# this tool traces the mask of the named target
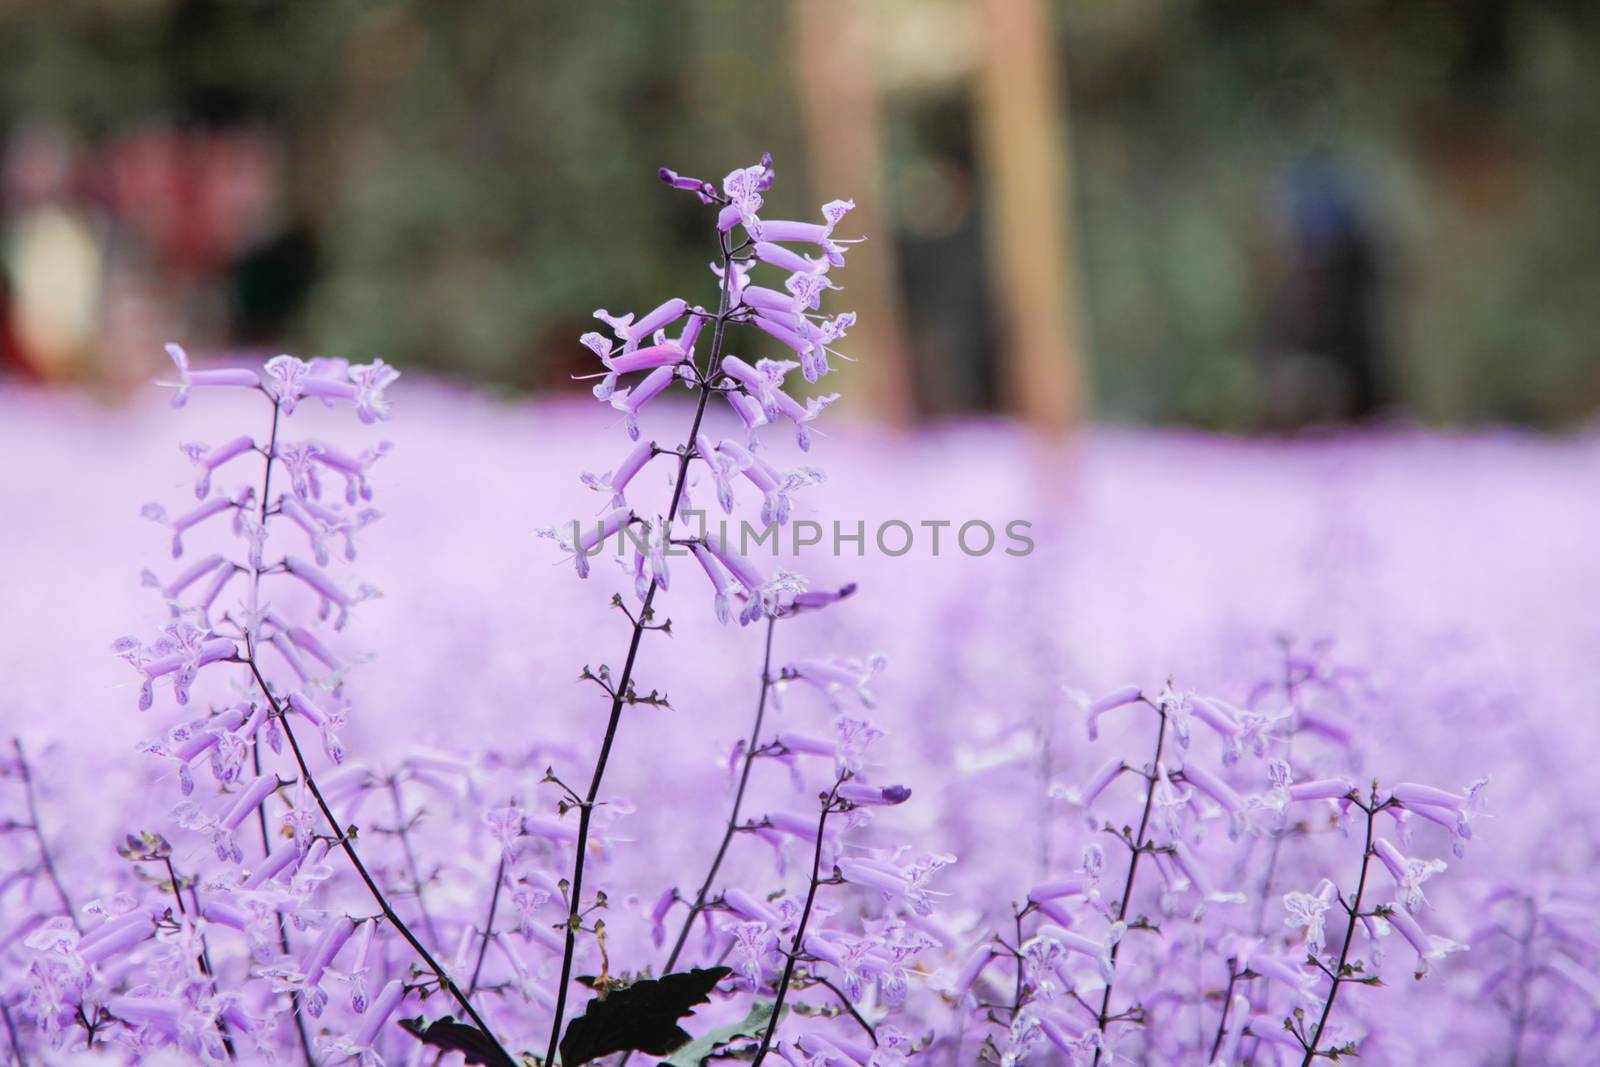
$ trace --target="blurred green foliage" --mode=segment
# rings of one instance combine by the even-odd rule
[[[1118,416],[1235,427],[1260,424],[1292,261],[1291,176],[1308,159],[1330,162],[1344,177],[1378,255],[1375,316],[1389,395],[1428,419],[1565,422],[1600,407],[1594,323],[1600,302],[1600,66],[1600,15],[1574,2],[1402,0],[1076,0],[1056,6],[1070,107],[1078,241],[1098,410]],[[659,164],[712,178],[769,148],[792,176],[804,171],[786,4],[709,0],[491,3],[219,0],[0,2],[0,122],[66,121],[92,140],[138,124],[252,122],[278,131],[288,154],[287,210],[318,235],[320,274],[283,341],[304,349],[383,358],[515,388],[553,385],[582,364],[572,339],[592,307],[638,308],[671,291],[711,253],[688,198],[659,195],[647,179]],[[928,113],[970,122],[961,85],[887,90],[885,124],[891,199],[927,155],[969,151],[973,138],[927,127]],[[980,324],[989,310],[983,291],[917,263],[905,273],[910,317],[960,314]],[[779,186],[780,205],[799,212],[811,200],[803,181]],[[967,345],[974,366],[988,359],[980,330]],[[914,234],[900,235],[913,258],[925,252]]]

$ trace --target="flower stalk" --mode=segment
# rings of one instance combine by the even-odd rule
[[[602,786],[624,707],[633,699],[632,681],[642,637],[653,619],[652,606],[660,584],[658,576],[652,575],[637,615],[633,617],[631,633],[623,669],[611,693],[611,705],[601,746],[586,792],[578,802],[579,822],[569,894],[563,955],[545,1067],[553,1067],[560,1041],[575,954],[577,934],[582,926],[582,892],[593,810]],[[697,372],[698,395],[693,419],[684,445],[677,451],[678,466],[666,519],[668,526],[676,519],[686,488],[688,465],[696,453],[696,443],[712,389],[710,381],[720,363],[725,328],[732,302],[731,286],[736,275],[732,250],[727,235],[719,232],[722,272],[718,310],[714,322],[708,372]]]

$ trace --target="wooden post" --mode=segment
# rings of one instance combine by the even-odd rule
[[[894,424],[907,423],[913,412],[913,395],[891,224],[883,205],[879,105],[868,11],[860,0],[792,0],[790,8],[797,88],[808,145],[808,161],[814,191],[824,199],[852,198],[857,206],[842,226],[842,232],[869,235],[869,241],[852,247],[840,283],[848,288],[842,306],[853,308],[861,318],[841,347],[858,362],[836,366],[849,382],[844,399],[875,418]]]
[[[1073,199],[1065,90],[1045,0],[975,0],[983,30],[983,53],[979,81],[981,163],[987,186],[989,244],[1002,351],[1001,379],[1005,402],[1028,424],[1048,434],[1072,430],[1085,414],[1085,381],[1071,218]]]

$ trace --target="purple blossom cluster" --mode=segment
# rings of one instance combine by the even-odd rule
[[[912,453],[845,433],[827,445],[851,460],[823,493],[808,451],[848,315],[821,311],[848,254],[837,201],[814,223],[768,219],[773,172],[768,160],[715,184],[662,174],[716,213],[715,307],[673,299],[639,317],[599,312],[597,394],[629,439],[591,443],[592,413],[546,411],[551,455],[621,457],[573,486],[595,517],[553,533],[587,583],[549,579],[502,529],[567,492],[537,472],[513,493],[512,428],[458,397],[407,393],[406,417],[463,435],[448,461],[364,436],[387,417],[392,368],[279,356],[261,370],[196,368],[176,349],[177,402],[209,442],[182,447],[196,481],[173,466],[172,495],[142,510],[173,558],[143,576],[144,608],[106,600],[154,625],[114,645],[125,694],[82,713],[84,687],[17,678],[18,741],[0,755],[0,1058],[44,1062],[534,1063],[767,1061],[802,1067],[888,1067],[907,1062],[1305,1064],[1357,1053],[1365,1062],[1584,1063],[1600,1013],[1600,926],[1587,873],[1598,836],[1583,810],[1539,817],[1537,766],[1574,789],[1559,753],[1532,754],[1515,725],[1576,691],[1553,625],[1530,619],[1516,670],[1497,674],[1498,650],[1374,627],[1338,593],[1382,550],[1345,521],[1353,488],[1306,454],[1290,480],[1328,485],[1312,607],[1296,621],[1358,632],[1364,643],[1278,642],[1214,623],[1241,586],[1187,604],[1171,592],[1185,543],[1233,520],[1164,483],[1172,524],[1087,483],[1038,555],[978,572],[761,557],[733,551],[687,518],[696,507],[782,525],[826,502],[850,517],[906,499],[1020,499],[1021,446],[971,431],[920,440]],[[628,1029],[628,1006],[677,978],[708,983],[706,999],[679,1001],[683,1043]],[[1198,449],[1217,485],[1285,476]],[[1150,487],[1139,442],[1099,442],[1119,474]],[[1144,597],[1130,568],[1088,566],[1136,546],[1161,597]],[[1152,686],[1110,684],[1176,665],[1195,679]],[[1541,467],[1484,451],[1527,485]],[[1131,654],[1123,645],[1159,630],[1175,639]],[[61,639],[30,644],[46,674]],[[377,491],[395,521],[373,529]],[[135,727],[146,736],[132,757],[119,740]],[[357,569],[387,577],[384,601]],[[512,566],[531,592],[507,595]],[[101,722],[100,738],[63,725]]]
[[[1405,781],[1390,786],[1354,777],[1350,731],[1326,705],[1340,696],[1340,672],[1315,658],[1286,653],[1282,683],[1257,686],[1243,707],[1168,685],[1151,694],[1129,685],[1092,700],[1069,690],[1069,699],[1093,743],[1104,716],[1144,711],[1154,718],[1149,756],[1114,756],[1080,784],[1056,784],[1051,792],[1064,808],[1084,814],[1087,837],[1078,869],[1028,888],[1009,928],[978,947],[951,986],[966,1010],[1000,1032],[981,1034],[986,1052],[1003,1064],[1023,1063],[1049,1049],[1071,1062],[1310,1063],[1366,1049],[1366,1027],[1334,1013],[1347,987],[1380,985],[1385,952],[1399,942],[1412,953],[1414,978],[1426,976],[1431,963],[1467,946],[1426,929],[1424,884],[1448,865],[1424,852],[1429,823],[1447,830],[1453,854],[1464,857],[1486,781],[1479,778],[1459,793]],[[1015,979],[982,985],[997,963]],[[1131,802],[1116,792],[1124,778],[1133,782]]]

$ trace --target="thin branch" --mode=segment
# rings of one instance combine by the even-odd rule
[[[764,1032],[761,1044],[750,1067],[760,1067],[769,1051],[772,1039],[780,1022],[784,1003],[803,944],[806,930],[820,883],[820,863],[825,841],[826,822],[829,815],[841,810],[837,797],[839,788],[849,776],[847,772],[838,777],[829,793],[823,799],[808,891],[801,915],[791,942],[783,975],[778,986],[771,1018]]]
[[[264,468],[258,522],[264,531],[269,517],[277,511],[268,507],[282,409],[276,399],[262,390],[272,404],[273,412],[267,447],[263,452]],[[298,990],[290,989],[291,1014],[306,1067],[318,1067],[306,1028]],[[261,804],[256,810],[264,857],[268,859],[272,855],[271,839],[266,812],[266,804]],[[261,571],[251,553],[249,608],[253,614],[257,604]],[[281,911],[274,910],[274,915],[280,949],[287,957],[291,951],[286,921]],[[259,776],[263,771],[260,750],[262,732],[258,730],[252,740],[252,756],[254,773]],[[244,636],[248,643],[251,634],[246,630]]]
[[[850,1001],[846,994],[827,978],[815,973],[810,973],[807,977],[811,981],[821,985],[834,993],[839,1000],[844,1011],[859,1024],[869,1037],[874,1047],[878,1047],[878,1037],[875,1029],[859,1012]]]
[[[1223,1006],[1210,1054],[1210,1059],[1215,1062],[1225,1034],[1232,1001],[1233,992],[1240,975],[1236,967],[1237,961],[1231,957],[1228,961],[1228,982],[1223,995]]]
[[[185,917],[188,913],[182,894],[183,884],[168,854],[161,857],[166,870],[179,915]],[[200,950],[197,961],[202,974],[210,980],[213,994],[218,991],[214,970],[210,960],[208,943],[204,933],[199,934]],[[222,1016],[218,1015],[215,1020],[229,1059],[236,1059],[236,1051],[227,1022]],[[200,907],[197,893],[191,884],[190,891],[196,917],[200,917]]]
[[[705,909],[708,896],[734,837],[739,830],[739,818],[752,767],[760,745],[760,737],[769,694],[775,680],[771,672],[773,640],[777,617],[768,618],[760,691],[750,738],[745,749],[741,773],[724,833],[712,863],[697,892],[664,967],[663,973],[670,972],[681,954],[695,921]]]
[[[1014,1024],[1020,1014],[1023,1003],[1025,987],[1025,959],[1022,953],[1023,935],[1022,921],[1027,913],[1027,908],[1015,909],[1016,948],[1014,952],[1016,960],[1016,967],[1014,997],[1011,1012],[1011,1018]]]
[[[40,820],[31,770],[25,756],[20,738],[13,738],[13,746],[16,753],[19,773],[24,785],[29,822],[35,838],[43,867],[72,925],[79,933],[83,932],[76,910],[61,880],[45,837]]]
[[[401,799],[398,779],[392,776],[386,781],[391,798],[396,822],[396,833],[401,843],[412,885],[412,890],[422,922],[434,947],[441,948],[441,942],[424,898],[423,883],[415,853],[410,841],[408,824]]]
[[[493,935],[493,929],[502,887],[505,878],[506,856],[504,849],[502,849],[496,872],[495,881],[485,926],[482,932],[479,949],[468,988],[469,997],[476,992],[489,943]]]
[[[327,802],[305,758],[286,713],[269,689],[256,661],[253,642],[247,642],[248,664],[271,707],[288,741],[300,774],[343,850],[383,914],[438,980],[441,986],[504,1057],[511,1058],[469,1000],[427,949],[397,914],[357,853],[348,833],[342,828]]]
[[[1140,860],[1145,851],[1145,836],[1152,810],[1158,774],[1152,773],[1148,778],[1144,806],[1133,844],[1128,871],[1118,909],[1117,922],[1125,922]],[[1113,980],[1106,983],[1097,1017],[1097,1029],[1103,1034],[1107,1025],[1111,1021],[1110,1006],[1113,989],[1115,968],[1121,942],[1112,946],[1109,954]],[[1165,712],[1159,705],[1145,700],[1158,713],[1159,723],[1154,756],[1151,765],[1152,769],[1159,765],[1162,757],[1167,719]],[[1103,1047],[1097,1047],[1092,1063],[1094,1067],[1098,1067],[1103,1055]]]
[[[1355,801],[1366,816],[1365,837],[1361,867],[1353,902],[1349,907],[1349,920],[1328,995],[1317,1023],[1308,1041],[1302,1067],[1308,1067],[1316,1056],[1324,1029],[1333,1009],[1339,990],[1344,983],[1344,975],[1356,930],[1360,923],[1358,916],[1373,854],[1373,824],[1378,804],[1375,786],[1368,805]]]

